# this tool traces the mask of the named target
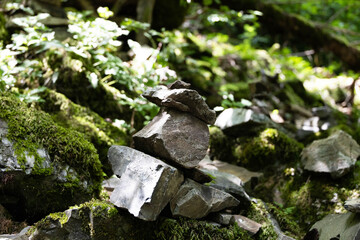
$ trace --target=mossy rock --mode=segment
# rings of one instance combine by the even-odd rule
[[[287,209],[287,214],[296,220],[302,231],[307,231],[313,224],[329,214],[346,212],[343,206],[344,202],[349,199],[356,198],[360,195],[359,187],[360,177],[360,163],[357,162],[352,172],[341,178],[336,180],[334,180],[327,175],[308,175],[308,173],[302,173],[297,170],[293,176],[279,175],[277,186],[282,195],[281,196],[284,202],[283,209]]]
[[[289,163],[298,161],[303,146],[295,140],[289,137],[283,133],[275,129],[269,128],[260,132],[256,137],[249,139],[241,140],[237,146],[233,146],[233,155],[237,160],[237,164],[245,167],[251,170],[255,171],[262,170],[267,167],[276,163]]]
[[[0,177],[0,188],[3,195],[14,199],[3,206],[12,208],[12,212],[20,218],[27,218],[30,222],[38,219],[51,212],[65,209],[70,205],[84,201],[99,193],[103,173],[97,152],[93,145],[86,140],[83,134],[62,127],[56,124],[48,114],[30,107],[15,97],[11,92],[0,92],[0,119],[7,124],[7,132],[2,132],[0,137],[12,144],[13,152],[17,167],[8,167]],[[47,157],[40,156],[39,149],[48,153]],[[31,166],[30,172],[25,171]]]
[[[68,67],[64,67],[61,71],[54,87],[56,91],[63,94],[72,101],[77,104],[87,107],[93,111],[97,113],[104,118],[119,119],[123,119],[130,122],[132,113],[129,107],[121,104],[120,102],[122,93],[117,89],[111,86],[103,84],[100,80],[97,87],[95,88],[91,85],[84,72],[77,72]]]
[[[56,123],[64,127],[83,133],[87,140],[94,145],[98,152],[101,163],[102,163],[104,172],[108,175],[112,175],[111,167],[108,161],[107,152],[111,145],[130,145],[130,136],[125,129],[121,129],[104,120],[101,116],[87,108],[74,103],[64,95],[48,89],[40,94],[41,98],[45,100],[45,102],[40,102],[39,104],[42,110],[50,114]]]
[[[42,239],[76,239],[96,239],[100,240],[131,239],[137,240],[160,239],[174,239],[179,240],[192,239],[196,240],[209,239],[216,239],[220,240],[227,239],[242,239],[244,240],[251,239],[248,233],[236,226],[222,227],[215,226],[204,221],[192,220],[183,218],[173,219],[164,217],[160,217],[157,221],[151,222],[143,221],[134,217],[128,213],[117,209],[112,204],[105,201],[97,200],[92,200],[81,205],[72,207],[64,212],[53,213],[37,223],[29,230],[27,234],[32,236],[33,240]]]

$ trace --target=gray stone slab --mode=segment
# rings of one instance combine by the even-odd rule
[[[175,168],[151,156],[131,148],[123,146],[112,146],[109,150],[108,155],[110,163],[114,166],[113,172],[121,179],[110,196],[110,202],[116,206],[127,210],[136,217],[149,221],[154,221],[173,196],[175,195],[183,181],[183,176],[181,172]]]

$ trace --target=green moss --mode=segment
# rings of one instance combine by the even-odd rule
[[[293,139],[275,129],[268,128],[261,132],[260,132],[258,136],[254,138],[246,140],[244,143],[241,143],[234,148],[233,153],[237,160],[239,165],[242,165],[252,170],[260,170],[267,166],[268,166],[277,162],[286,163],[290,163],[298,160],[301,151],[304,146]]]
[[[260,200],[256,202],[258,203],[252,202],[251,204],[247,214],[247,217],[258,223],[262,225],[260,232],[258,236],[258,239],[277,239],[277,235],[268,217],[268,211],[261,200]]]
[[[99,153],[99,157],[103,166],[103,170],[109,175],[111,171],[111,168],[108,163],[107,154],[108,148],[112,145],[129,145],[130,141],[130,135],[126,133],[126,129],[120,129],[105,121],[101,116],[87,108],[74,103],[63,95],[52,90],[46,90],[40,96],[46,101],[43,103],[39,103],[41,109],[47,112],[51,115],[55,122],[64,127],[83,133],[86,139],[93,144]]]
[[[95,183],[101,181],[102,175],[101,164],[95,149],[92,144],[85,140],[83,135],[74,131],[70,131],[57,125],[48,114],[27,107],[25,103],[20,102],[12,93],[2,92],[0,95],[0,118],[7,122],[9,128],[7,137],[14,142],[15,151],[18,155],[20,162],[24,162],[24,152],[26,151],[35,157],[35,161],[40,166],[43,159],[36,153],[36,149],[44,147],[49,153],[52,160],[68,165],[76,170],[82,176],[87,179],[92,179]]]
[[[290,213],[292,212],[294,208],[289,208],[283,209],[277,206],[270,203],[267,204],[269,213],[271,213],[278,222],[281,229],[286,235],[294,238],[298,238],[305,235],[307,233],[303,231],[302,231],[298,224]]]
[[[21,186],[13,185],[14,189],[22,189],[17,192],[18,197],[26,199],[22,209],[30,222],[37,220],[50,212],[59,211],[78,202],[85,201],[93,195],[97,195],[99,192],[103,174],[96,150],[92,144],[85,140],[84,136],[80,133],[66,129],[56,124],[49,115],[43,112],[27,106],[25,103],[21,102],[11,93],[5,92],[0,92],[0,119],[4,120],[8,125],[8,131],[7,138],[14,144],[13,146],[19,162],[24,167],[28,157],[34,158],[34,166],[30,175],[22,175],[13,183]],[[46,177],[52,173],[52,167],[59,164],[66,167],[67,165],[77,173],[77,178],[68,178],[66,182],[59,182],[55,184],[52,176]],[[52,166],[43,168],[42,163],[44,159],[40,157],[36,150],[42,148],[47,150],[50,156]],[[87,182],[87,187],[84,189],[83,182]]]
[[[280,181],[280,190],[282,193],[282,197],[285,203],[285,208],[289,208],[293,209],[288,214],[295,218],[302,231],[307,231],[308,228],[328,214],[344,212],[343,203],[348,199],[359,197],[360,191],[358,190],[360,178],[360,164],[356,164],[354,168],[353,172],[338,180],[334,180],[325,175],[313,176],[310,177],[305,175],[295,176],[288,179],[284,179]]]
[[[90,236],[93,239],[105,240],[126,239],[147,240],[152,239],[156,240],[163,239],[173,239],[179,240],[183,239],[206,240],[240,239],[245,240],[252,239],[246,231],[241,229],[236,225],[225,227],[220,227],[203,221],[187,219],[181,217],[177,219],[172,219],[161,217],[156,221],[152,222],[143,221],[134,217],[128,213],[117,209],[110,203],[94,199],[93,200],[70,208],[76,211],[75,215],[80,222],[75,223],[82,227],[76,230]],[[46,232],[49,239],[53,238],[52,232],[61,233],[67,237],[69,227],[66,224],[74,224],[73,220],[70,222],[65,213],[55,213],[48,216],[42,220],[35,224],[35,228],[30,231],[34,233],[36,228],[40,231]],[[53,226],[57,226],[55,230]]]
[[[155,235],[153,239],[161,239],[166,240],[171,239],[175,240],[195,239],[193,240],[212,239],[218,240],[227,239],[244,239],[242,240],[252,239],[248,233],[244,230],[240,229],[237,225],[233,225],[228,227],[218,227],[203,221],[193,220],[183,218],[177,219],[163,219],[159,221],[159,225],[155,231]]]
[[[62,225],[67,222],[68,218],[66,214],[64,213],[66,212],[56,212],[58,213],[53,213],[49,214],[49,217],[54,220],[59,220],[59,221],[61,224]]]

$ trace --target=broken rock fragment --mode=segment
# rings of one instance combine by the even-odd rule
[[[355,213],[360,213],[360,199],[358,198],[356,199],[352,199],[345,201],[344,208],[349,211]]]
[[[174,110],[168,109],[164,112],[164,108],[150,123],[137,133],[133,137],[135,148],[146,153],[174,162],[185,168],[192,168],[196,167],[206,154],[209,141],[209,130],[207,124],[195,117],[187,113],[181,112]]]
[[[173,215],[178,216],[182,216],[191,218],[196,219],[204,217],[211,212],[216,212],[226,208],[238,206],[239,201],[226,192],[221,191],[214,188],[202,185],[193,181],[194,180],[187,179],[173,198],[170,203],[170,207]]]
[[[120,178],[117,185],[111,195],[110,200],[115,206],[126,209],[135,216],[141,219],[149,221],[154,221],[173,196],[175,195],[183,181],[183,175],[175,168],[153,157],[128,147],[122,146],[112,146],[109,150],[108,155],[110,163],[112,164],[114,173]]]
[[[317,140],[312,143],[302,151],[301,156],[302,154],[301,160],[303,164],[305,169],[309,171],[321,173],[330,173],[331,177],[335,179],[341,177],[350,171],[351,167],[353,167],[357,159],[360,155],[360,147],[354,139],[348,134],[340,130],[325,139]]]
[[[249,131],[250,130],[260,126],[271,126],[275,124],[265,115],[261,113],[255,113],[252,109],[234,108],[230,108],[223,111],[216,119],[215,126],[219,127],[226,135],[233,136],[238,136]]]
[[[200,119],[208,124],[213,124],[216,119],[216,115],[215,111],[210,109],[204,100],[201,96],[197,91],[190,89],[178,88],[182,86],[187,87],[187,85],[176,83],[172,84],[174,85],[170,85],[171,90],[165,86],[159,86],[146,90],[142,95],[147,99],[152,102],[161,107],[165,107],[174,108],[180,111],[187,112]]]

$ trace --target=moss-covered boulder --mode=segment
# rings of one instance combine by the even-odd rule
[[[237,138],[229,137],[223,134],[219,128],[211,127],[210,130],[210,152],[213,158],[228,162],[235,162],[237,165],[242,166],[254,171],[261,171],[270,166],[277,163],[290,163],[298,161],[303,145],[285,134],[273,128],[268,128],[258,133],[254,136],[246,136]]]
[[[217,226],[201,221],[185,219],[186,218],[172,219],[163,217],[154,222],[147,222],[136,218],[127,213],[118,210],[111,204],[105,201],[96,200],[92,200],[81,205],[72,207],[64,212],[53,213],[35,224],[27,233],[33,240],[44,239],[75,239],[79,240],[84,239],[112,240],[119,239],[149,240],[154,239],[176,239],[180,240],[191,239],[197,240],[208,239],[242,239],[244,240],[251,239],[248,233],[236,226],[222,227]]]
[[[312,175],[308,172],[303,172],[301,168],[295,163],[290,167],[284,169],[280,169],[270,176],[265,177],[255,188],[253,194],[257,197],[269,202],[277,202],[279,207],[275,206],[279,211],[273,212],[283,214],[295,220],[303,234],[308,231],[313,224],[329,214],[338,213],[342,213],[346,211],[343,205],[346,200],[360,197],[359,185],[360,179],[360,162],[356,162],[353,171],[340,179],[333,179],[328,175],[324,174]],[[280,216],[278,220],[281,221],[281,214]]]
[[[87,108],[80,105],[76,104],[70,100],[64,95],[49,89],[41,93],[40,97],[46,101],[38,103],[42,110],[50,114],[56,123],[66,128],[69,128],[77,131],[83,133],[86,139],[94,145],[97,150],[104,172],[111,177],[111,167],[109,164],[107,156],[107,152],[110,146],[115,145],[130,145],[130,136],[125,129],[121,129],[104,120],[101,116]]]
[[[126,97],[125,92],[129,93],[128,89],[118,89],[99,81],[96,88],[93,87],[86,76],[85,72],[79,72],[71,68],[71,66],[67,66],[60,70],[58,79],[53,87],[59,92],[63,94],[72,101],[77,104],[87,107],[104,118],[117,119],[123,119],[130,123],[132,116],[132,112],[129,106],[124,105],[120,102]]]
[[[86,140],[83,134],[57,125],[48,114],[29,107],[17,99],[12,93],[0,92],[0,135],[1,139],[0,188],[1,195],[0,202],[12,214],[19,219],[26,219],[30,222],[37,220],[51,212],[62,210],[71,205],[85,201],[98,194],[103,174],[97,152],[93,145]]]
[[[234,149],[234,153],[236,157],[238,164],[246,167],[252,170],[258,171],[267,167],[270,165],[278,163],[288,163],[295,162],[299,160],[299,156],[303,147],[300,143],[281,132],[275,129],[269,128],[260,132],[257,137],[245,140],[245,142],[241,143]]]

